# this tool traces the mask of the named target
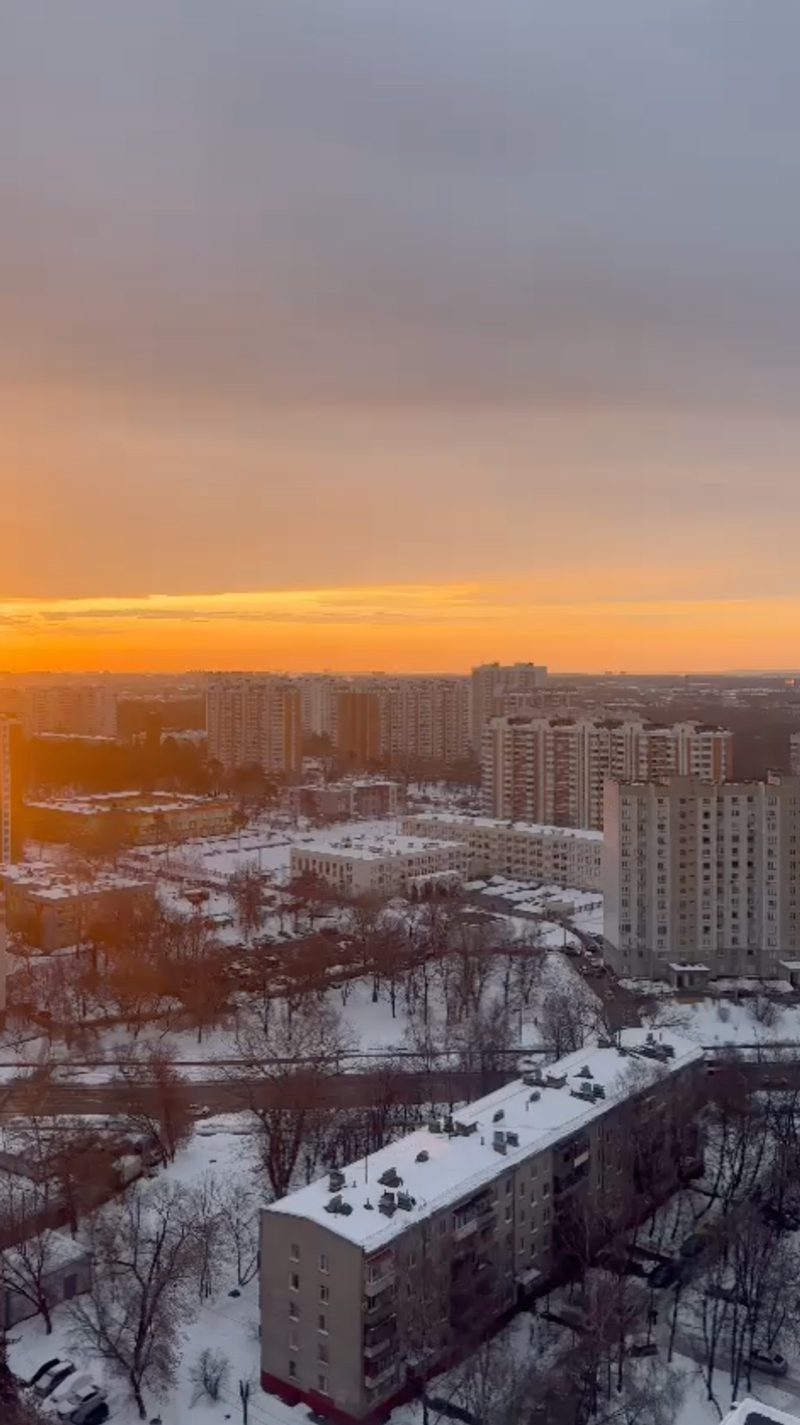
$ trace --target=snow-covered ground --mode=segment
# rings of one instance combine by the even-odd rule
[[[739,1002],[726,999],[706,998],[693,1003],[669,1002],[662,997],[660,1002],[662,1007],[668,1003],[670,1023],[680,1024],[681,1031],[705,1047],[726,1046],[768,1046],[784,1043],[800,1044],[800,1004],[783,1005],[772,1001],[769,1010],[765,1011],[761,999],[746,999]],[[761,1017],[766,1012],[768,1023]]]

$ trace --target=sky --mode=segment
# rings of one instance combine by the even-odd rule
[[[796,81],[800,12],[795,0],[434,0],[70,0],[3,0],[0,82],[0,669],[239,667],[458,670],[488,658],[529,658],[558,670],[682,670],[799,667],[800,565],[796,552],[800,499],[800,89]]]

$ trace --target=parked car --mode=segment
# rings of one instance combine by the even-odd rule
[[[56,1414],[60,1420],[73,1421],[77,1408],[88,1402],[99,1403],[100,1399],[105,1399],[105,1394],[89,1376],[75,1377],[75,1384],[70,1389],[66,1389],[58,1396],[56,1406]]]
[[[53,1408],[58,1415],[62,1415],[62,1409],[68,1401],[73,1403],[63,1412],[66,1418],[88,1388],[96,1388],[91,1376],[87,1373],[70,1373],[52,1393],[48,1402],[48,1407],[52,1412]]]
[[[61,1383],[76,1370],[74,1363],[67,1361],[59,1360],[41,1375],[33,1387],[35,1393],[41,1399],[49,1398]]]
[[[59,1358],[55,1357],[47,1360],[41,1364],[30,1378],[22,1383],[25,1387],[32,1387],[41,1379],[44,1374],[60,1364]]]
[[[644,1358],[654,1356],[658,1354],[658,1344],[654,1341],[649,1341],[645,1339],[632,1341],[628,1347],[628,1355],[633,1358]]]
[[[661,1261],[648,1276],[648,1283],[654,1289],[664,1289],[670,1287],[678,1281],[680,1274],[678,1265],[672,1261]]]
[[[784,1377],[788,1371],[788,1362],[782,1354],[777,1352],[771,1353],[754,1352],[750,1358],[751,1368],[762,1373],[778,1377]]]
[[[71,1418],[70,1425],[103,1425],[110,1417],[109,1405],[102,1399],[96,1402],[86,1402]]]

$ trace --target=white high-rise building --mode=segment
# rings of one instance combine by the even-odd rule
[[[728,730],[695,723],[683,723],[667,726],[643,722],[519,716],[493,719],[483,730],[481,751],[482,809],[487,816],[505,820],[601,829],[603,825],[603,791],[607,778],[647,781],[674,775],[689,775],[712,781],[723,780],[731,775],[732,734]]]
[[[30,737],[46,734],[61,734],[74,736],[116,738],[118,734],[118,710],[116,693],[110,685],[75,682],[60,684],[43,684],[26,688],[23,700],[23,719],[25,734]]]
[[[522,705],[532,706],[535,693],[546,685],[548,673],[547,666],[530,663],[517,663],[509,666],[493,663],[473,668],[471,678],[471,743],[475,752],[480,751],[482,732],[485,724],[494,717],[503,715],[512,710],[519,710]]]
[[[327,674],[304,674],[294,680],[300,692],[302,725],[304,734],[335,739],[337,691],[346,685],[339,679]]]
[[[800,946],[798,840],[800,833],[800,778],[776,778],[768,783],[706,782],[690,778],[675,778],[665,782],[611,782],[606,783],[603,876],[607,953],[618,974],[671,979],[683,985],[696,983],[707,975],[769,975],[789,972],[780,962],[797,962]]]
[[[288,679],[267,675],[221,674],[209,676],[207,687],[207,725],[209,757],[218,762],[227,771],[247,765],[259,765],[268,773],[282,775],[298,773],[302,763],[301,693]]]

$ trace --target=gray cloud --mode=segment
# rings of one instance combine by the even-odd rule
[[[632,0],[493,0],[407,0],[394,5],[363,1],[154,0],[134,7],[122,0],[7,0],[0,58],[0,261],[5,276],[0,359],[6,378],[79,373],[100,383],[177,395],[213,393],[255,403],[360,402],[671,405],[691,408],[791,405],[800,371],[800,228],[796,144],[800,106],[795,70],[800,12],[790,0],[668,0],[655,7]]]

